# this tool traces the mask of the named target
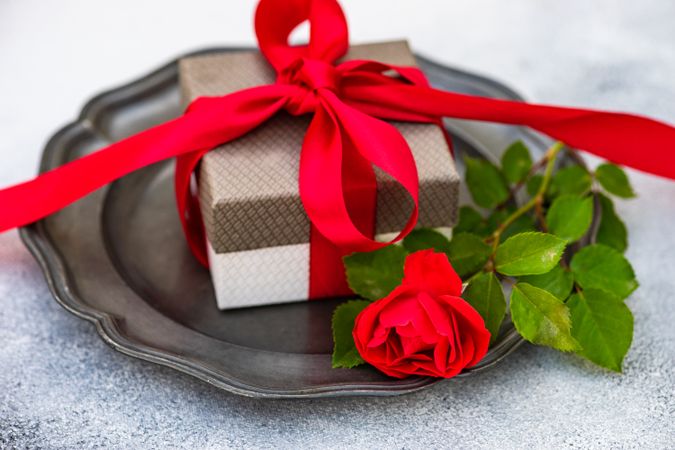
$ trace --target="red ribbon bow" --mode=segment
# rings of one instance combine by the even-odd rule
[[[675,178],[675,129],[658,121],[627,114],[548,106],[484,98],[442,91],[429,87],[423,74],[417,68],[392,66],[372,61],[350,61],[334,66],[334,61],[344,55],[348,48],[348,28],[342,11],[336,0],[261,0],[256,13],[255,25],[261,51],[278,73],[276,84],[251,88],[221,97],[203,97],[194,101],[183,116],[123,140],[92,154],[45,173],[32,180],[0,191],[0,231],[28,224],[47,216],[106,184],[140,168],[171,157],[177,157],[175,181],[177,205],[189,245],[196,257],[206,265],[204,233],[197,199],[190,190],[190,179],[197,164],[205,153],[252,130],[282,109],[296,115],[314,113],[300,153],[299,187],[301,199],[313,227],[312,246],[327,239],[344,252],[373,250],[388,244],[372,240],[372,219],[364,221],[374,210],[375,181],[373,165],[378,166],[401,184],[414,201],[414,207],[406,226],[392,242],[400,239],[410,232],[417,220],[418,179],[415,163],[407,144],[395,127],[380,119],[419,122],[437,122],[441,116],[528,126],[565,143],[617,163],[669,178]],[[288,39],[290,32],[307,19],[310,24],[310,40],[307,46],[289,46]],[[327,274],[328,280],[314,284],[337,283],[336,276]],[[321,258],[322,252],[312,251],[312,257]]]

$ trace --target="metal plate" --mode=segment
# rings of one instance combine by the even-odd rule
[[[391,379],[366,366],[355,369],[332,369],[330,362],[331,343],[330,316],[338,300],[307,302],[223,312],[217,310],[208,272],[192,258],[182,236],[173,197],[173,161],[168,161],[140,170],[92,194],[56,214],[20,230],[22,238],[43,269],[56,301],[76,315],[93,323],[104,340],[123,353],[180,370],[233,393],[257,397],[318,397],[356,395],[396,395],[419,390],[439,381],[431,378]],[[45,171],[181,114],[176,60],[143,78],[95,97],[84,107],[79,119],[56,133],[45,148],[40,171]],[[464,153],[494,159],[512,140],[523,139],[539,156],[544,152],[544,141],[520,128],[470,122],[447,121],[460,167]],[[499,98],[520,99],[513,91],[493,81],[418,58],[433,85],[449,90]],[[523,342],[509,323],[505,325],[497,342],[480,363],[460,376],[472,375],[496,364]],[[231,47],[197,52],[239,51]],[[463,202],[468,202],[468,195],[463,191]]]

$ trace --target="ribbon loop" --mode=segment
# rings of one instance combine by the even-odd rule
[[[331,63],[345,54],[348,48],[348,32],[346,20],[341,8],[336,0],[261,0],[256,11],[255,26],[260,49],[263,54],[279,74],[302,57],[306,57]],[[310,28],[310,40],[307,45],[291,46],[288,41],[291,32],[304,21],[308,21]]]

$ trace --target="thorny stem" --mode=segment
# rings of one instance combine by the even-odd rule
[[[536,217],[540,227],[543,232],[548,232],[548,228],[546,222],[544,213],[543,208],[543,199],[540,199],[540,201],[536,201],[534,209]]]
[[[545,170],[542,182],[536,194],[526,203],[519,208],[503,221],[488,239],[492,244],[492,253],[488,263],[491,270],[495,253],[499,245],[502,233],[520,217],[534,208],[539,209],[538,216],[543,226],[545,226],[545,221],[543,221],[543,212],[541,208],[547,190],[550,184],[554,167],[555,167],[556,158],[564,147],[563,143],[558,141],[551,146],[547,151],[542,161],[543,165],[545,162]]]
[[[502,209],[506,207],[515,197],[518,191],[525,185],[527,180],[533,176],[537,171],[544,167],[547,161],[546,156],[532,165],[527,175],[523,179],[518,182],[509,190],[509,194],[507,198],[502,202],[496,206],[496,209]]]
[[[567,149],[567,154],[582,168],[586,171],[586,172],[591,173],[591,172],[582,156],[579,154],[577,150],[570,148]]]

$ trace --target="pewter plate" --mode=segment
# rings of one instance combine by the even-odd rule
[[[56,214],[22,229],[21,237],[42,268],[54,297],[66,310],[93,323],[104,340],[121,353],[180,370],[230,392],[247,396],[283,398],[402,394],[420,390],[439,381],[431,378],[390,379],[368,366],[351,369],[331,369],[330,316],[339,300],[306,302],[222,312],[217,309],[209,273],[193,259],[183,239],[173,199],[173,161],[168,161],[140,170],[101,189]],[[83,108],[79,119],[58,131],[45,147],[40,170],[45,171],[181,114],[176,60],[148,75],[95,97]],[[447,121],[461,172],[462,156],[467,154],[496,160],[503,149],[515,139],[522,139],[538,154],[544,153],[545,141],[521,128],[471,122]],[[521,99],[516,93],[495,81],[418,58],[433,85],[447,90],[506,99]],[[496,343],[481,362],[460,376],[473,375],[495,365],[523,342],[510,324],[505,324]],[[208,49],[196,53],[242,50],[233,48]],[[463,202],[470,202],[466,192],[462,192]]]

